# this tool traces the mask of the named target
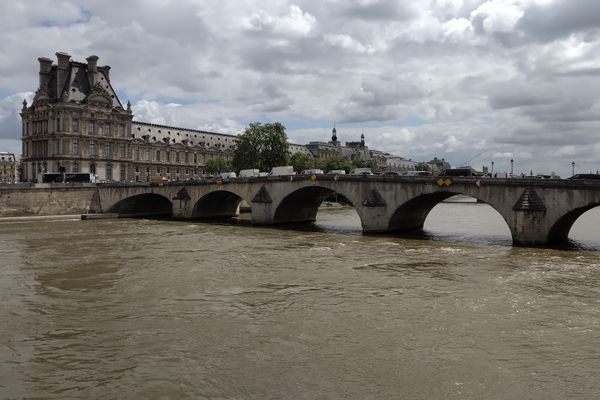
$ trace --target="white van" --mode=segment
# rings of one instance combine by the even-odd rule
[[[327,173],[330,174],[345,175],[346,173],[346,171],[342,169],[340,170],[332,170]]]
[[[281,176],[296,175],[296,171],[295,173],[292,166],[276,166],[278,167],[273,167],[269,175],[272,176]]]
[[[316,175],[325,173],[320,169],[306,169],[308,170],[303,170],[302,173],[304,175]]]
[[[219,174],[219,176],[223,179],[231,179],[236,178],[236,173],[234,172],[224,172]]]
[[[350,175],[373,175],[371,168],[356,168],[350,171]]]
[[[254,177],[258,177],[260,173],[259,169],[244,169],[239,172],[239,177],[242,178]]]

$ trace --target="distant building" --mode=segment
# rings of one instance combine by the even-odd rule
[[[18,182],[18,160],[16,156],[12,153],[8,152],[0,152],[0,183],[14,183]]]
[[[160,176],[170,179],[185,179],[204,172],[204,167],[209,160],[216,158],[231,160],[238,136],[200,130],[135,121],[130,103],[123,105],[112,86],[110,78],[110,65],[98,66],[98,56],[89,56],[86,63],[71,60],[71,55],[57,52],[57,65],[49,58],[39,57],[39,86],[30,105],[24,100],[21,112],[22,122],[22,151],[21,176],[23,181],[40,181],[43,173],[64,171],[71,172],[89,172],[97,175],[100,180],[117,181],[148,181]],[[387,167],[390,155],[376,150],[369,150],[363,134],[359,141],[346,142],[342,145],[337,136],[337,131],[334,125],[330,142],[311,142],[307,145],[289,144],[289,154],[302,153],[318,158],[339,156],[351,161],[374,161],[379,168],[383,169]]]
[[[130,104],[123,106],[111,84],[110,77],[110,66],[97,66],[98,56],[91,56],[86,59],[87,63],[72,61],[70,55],[56,52],[57,64],[47,58],[39,58],[39,86],[30,106],[24,100],[21,112],[22,122],[22,180],[37,181],[44,172],[59,172],[62,166],[68,172],[88,172],[96,174],[102,180],[126,181],[149,180],[156,176],[162,176],[172,179],[184,179],[203,172],[207,161],[214,158],[231,159],[238,138],[234,135],[134,121]],[[309,152],[305,146],[290,144],[289,153]]]
[[[386,163],[390,171],[395,171],[400,172],[410,170],[414,170],[418,163],[411,160],[408,160],[402,157],[395,156],[387,157]]]
[[[438,174],[444,170],[447,169],[451,168],[450,164],[443,159],[443,157],[441,160],[436,157],[434,159],[426,163],[430,166],[430,167],[433,174]]]

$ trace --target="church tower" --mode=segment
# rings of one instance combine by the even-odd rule
[[[337,131],[335,126],[335,122],[334,121],[334,126],[332,130],[332,135],[331,142],[335,145],[337,145]]]

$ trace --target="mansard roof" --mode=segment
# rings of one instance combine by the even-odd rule
[[[59,60],[59,65],[53,64],[49,58],[40,58],[40,86],[33,101],[46,100],[51,103],[67,102],[84,103],[90,101],[99,101],[108,108],[124,110],[117,95],[110,82],[109,76],[110,66],[96,66],[97,56],[91,56],[88,60],[92,59],[93,64],[84,63],[71,60],[69,55],[62,53],[57,53]]]
[[[161,142],[167,144],[181,144],[191,147],[200,146],[206,149],[225,150],[233,150],[238,136],[226,134],[186,128],[163,125],[137,121],[132,121],[132,137],[135,139],[143,139],[147,140],[151,143],[156,143]]]

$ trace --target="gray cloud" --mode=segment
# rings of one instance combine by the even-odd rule
[[[340,136],[356,141],[364,129],[369,146],[414,159],[445,158],[457,164],[483,151],[479,163],[495,160],[499,166],[514,157],[526,171],[567,165],[576,157],[590,166],[600,164],[597,134],[600,127],[600,81],[594,79],[600,71],[600,4],[593,0],[572,1],[446,0],[423,2],[388,0],[305,0],[301,2],[270,0],[236,2],[228,0],[181,0],[141,1],[91,0],[86,2],[41,0],[37,3],[0,4],[0,52],[0,137],[13,141],[0,144],[15,147],[20,135],[19,111],[23,93],[35,91],[38,78],[37,58],[65,50],[79,61],[94,53],[100,57],[99,63],[112,65],[111,80],[122,101],[132,100],[137,119],[234,133],[242,131],[247,122],[262,120],[294,121],[299,128],[287,132],[293,141],[326,140],[330,135],[330,121],[338,120]],[[547,158],[537,156],[542,147]]]

